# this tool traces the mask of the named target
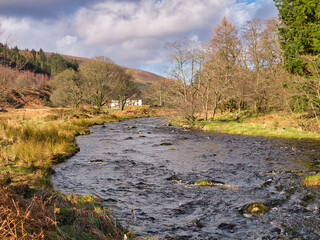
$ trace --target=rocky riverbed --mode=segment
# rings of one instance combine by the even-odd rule
[[[167,125],[165,119],[151,118],[142,118],[111,123],[91,129],[93,134],[77,137],[80,152],[66,162],[58,165],[52,179],[55,188],[67,193],[80,194],[92,194],[102,199],[103,203],[110,207],[113,214],[123,225],[127,225],[138,236],[152,236],[169,237],[177,239],[320,239],[320,188],[309,188],[302,186],[301,181],[305,172],[316,172],[320,170],[320,144],[313,141],[299,141],[198,132]],[[264,211],[248,211],[249,207],[255,210],[260,203]]]

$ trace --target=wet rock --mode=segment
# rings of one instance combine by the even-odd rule
[[[235,224],[229,223],[231,224],[227,223],[222,223],[218,225],[218,229],[231,232],[234,232],[234,230],[236,226]]]
[[[275,228],[270,231],[274,232],[278,234],[281,234],[282,232],[283,231],[279,228]]]
[[[263,183],[261,187],[266,187],[272,184],[274,181],[273,179],[268,179],[267,181]]]
[[[199,220],[201,219],[195,219],[192,221],[193,225],[194,225],[198,228],[203,228],[204,226],[204,224]]]
[[[127,149],[123,151],[127,153],[129,152],[133,153],[137,151],[133,149]]]
[[[145,138],[147,136],[142,135],[138,137],[142,138]]]
[[[137,128],[136,126],[128,126],[128,129],[132,129]]]
[[[98,160],[92,160],[88,163],[103,163],[104,161],[100,159],[96,159]]]
[[[180,181],[181,180],[177,175],[173,175],[170,177],[166,178],[166,180],[171,181]]]
[[[128,137],[124,140],[133,140],[133,138],[132,137]]]
[[[160,144],[162,146],[171,146],[172,144],[173,143],[165,142]]]
[[[241,214],[253,214],[262,215],[266,213],[270,210],[267,206],[260,202],[253,202],[255,203],[251,203],[244,206],[240,211]]]
[[[139,131],[138,134],[143,134],[143,132]]]
[[[165,125],[168,127],[173,126],[171,123],[169,123]]]
[[[302,198],[302,201],[309,204],[310,203],[311,203],[315,202],[316,196],[308,194],[306,195]]]
[[[4,108],[0,108],[0,112],[7,112],[9,111]]]

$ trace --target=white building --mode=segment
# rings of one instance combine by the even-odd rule
[[[142,106],[142,102],[141,98],[140,100],[129,100],[129,98],[126,102],[125,106]],[[117,100],[112,100],[109,106],[112,108],[119,107],[120,107],[119,105],[119,101]]]

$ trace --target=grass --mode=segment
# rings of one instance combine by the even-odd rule
[[[309,187],[320,187],[320,174],[316,174],[318,175],[307,175],[303,180],[303,185]]]
[[[209,180],[198,180],[200,181],[196,181],[195,184],[195,185],[200,186],[210,186],[214,185],[214,182]]]
[[[205,131],[220,132],[218,133],[231,134],[253,136],[259,136],[283,138],[302,139],[313,139],[320,140],[320,134],[316,132],[312,131],[307,131],[299,125],[299,121],[297,121],[290,115],[282,113],[275,114],[261,115],[252,116],[248,114],[222,113],[224,114],[218,114],[214,120],[209,121],[205,121],[201,118],[197,123],[196,128]],[[179,126],[189,127],[184,119],[178,118],[169,120],[173,124]],[[295,118],[299,118],[298,114]]]
[[[123,239],[125,232],[129,240],[133,237],[108,215],[108,211],[90,196],[77,197],[58,194],[53,191],[50,179],[54,165],[66,159],[74,154],[79,150],[76,144],[75,136],[90,133],[88,128],[93,125],[114,121],[118,121],[139,116],[149,115],[148,108],[141,109],[130,109],[129,113],[119,111],[119,115],[98,114],[93,110],[84,109],[76,111],[69,109],[33,109],[11,110],[7,113],[0,113],[0,179],[2,179],[0,183],[0,239]]]
[[[233,134],[253,136],[277,137],[282,138],[305,138],[320,139],[320,134],[306,131],[299,129],[291,127],[276,127],[258,123],[241,123],[234,121],[223,122],[223,121],[216,120],[214,121],[203,121],[199,123],[204,131],[214,131],[229,134]]]

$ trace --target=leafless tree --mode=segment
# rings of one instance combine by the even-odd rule
[[[197,118],[196,114],[200,105],[198,101],[198,87],[196,83],[197,74],[201,72],[202,68],[203,62],[200,58],[201,55],[198,53],[201,51],[202,45],[196,41],[190,40],[184,40],[182,41],[178,41],[166,44],[170,52],[171,66],[168,72],[171,78],[178,82],[178,92],[181,96],[181,100],[177,104],[178,108],[184,112],[187,120],[192,124],[196,123]]]
[[[207,79],[210,83],[212,94],[212,120],[215,115],[220,103],[223,99],[227,97],[226,94],[227,90],[231,87],[232,83],[235,79],[237,67],[237,64],[240,52],[240,41],[238,37],[238,32],[235,26],[234,26],[225,18],[223,18],[220,25],[219,23],[214,29],[214,34],[211,40],[211,54],[210,60],[206,63],[204,71]]]

